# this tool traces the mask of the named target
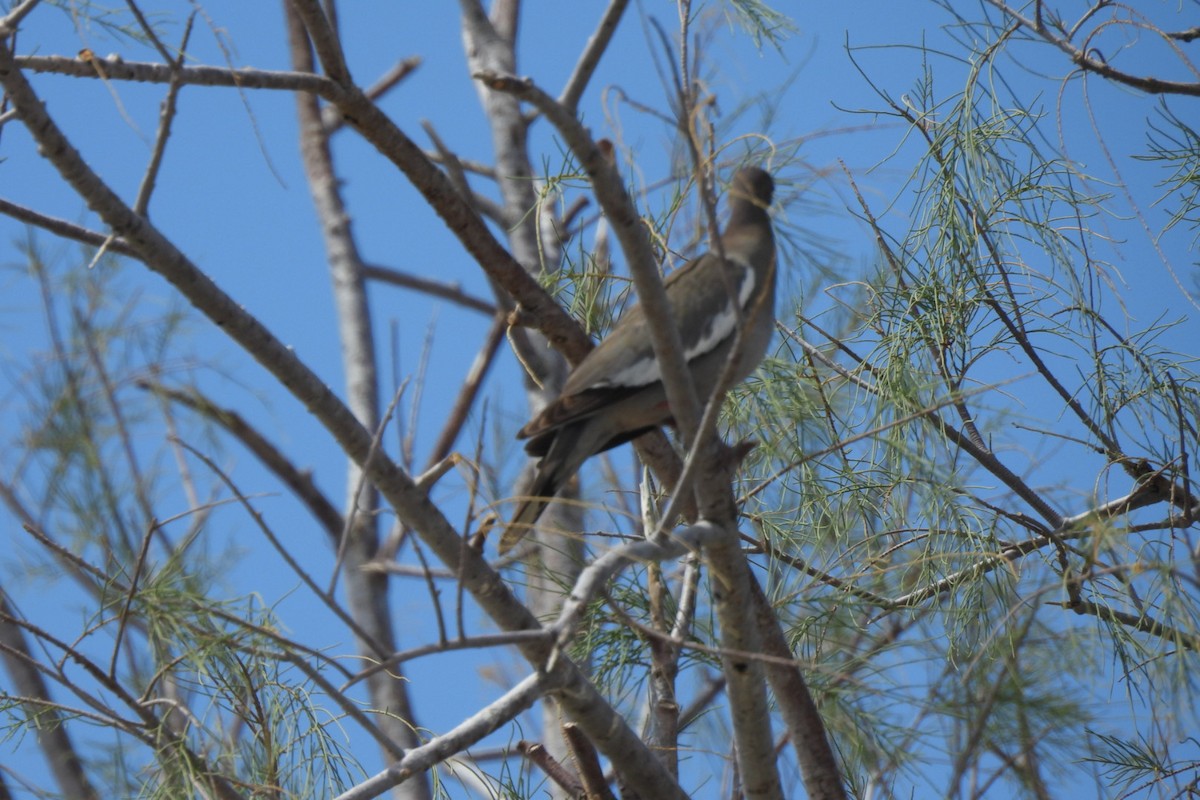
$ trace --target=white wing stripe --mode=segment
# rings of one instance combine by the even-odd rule
[[[736,330],[739,315],[728,297],[725,304],[713,318],[709,319],[696,342],[689,347],[685,346],[684,359],[689,361],[714,349]],[[652,355],[629,364],[623,369],[596,383],[593,387],[639,387],[660,380],[660,372],[656,358]],[[741,267],[741,281],[738,290],[738,307],[745,310],[755,289],[756,277],[754,272],[745,261],[735,256],[729,256],[726,260]]]
[[[660,373],[656,359],[651,354],[651,357],[638,360],[604,380],[597,382],[596,387],[635,387],[647,385],[660,379]]]
[[[739,314],[728,297],[725,304],[717,315],[709,320],[695,344],[685,349],[685,360],[688,361],[717,347],[727,337],[733,333],[737,325]],[[729,257],[726,259],[742,268],[741,284],[738,288],[738,308],[745,309],[753,292],[756,283],[754,271],[741,260],[734,257]]]

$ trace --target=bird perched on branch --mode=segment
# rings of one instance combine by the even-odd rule
[[[769,173],[754,166],[737,171],[729,189],[730,218],[720,239],[724,260],[715,252],[705,253],[672,273],[663,284],[698,399],[707,402],[737,346],[730,385],[746,378],[762,360],[773,332],[776,267],[775,243],[768,210],[775,186]],[[607,337],[571,371],[560,395],[518,433],[530,455],[540,457],[532,483],[500,540],[500,552],[508,552],[531,528],[556,493],[590,456],[631,440],[653,428],[673,421],[644,312],[639,304],[624,313]]]

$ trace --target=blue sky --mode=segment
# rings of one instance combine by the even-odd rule
[[[834,243],[847,279],[872,259],[873,242],[858,220],[838,162],[846,163],[876,209],[903,207],[914,144],[891,121],[858,112],[883,105],[848,54],[847,45],[876,86],[896,97],[912,92],[927,59],[916,47],[948,51],[946,11],[925,0],[860,0],[849,3],[795,3],[796,32],[778,47],[756,48],[748,37],[718,19],[710,54],[719,68],[711,89],[724,113],[759,95],[779,104],[772,134],[781,142],[802,138],[801,162],[782,173],[781,193],[809,192],[786,213],[789,223]],[[300,165],[292,97],[283,93],[188,87],[182,92],[176,130],[150,211],[151,218],[195,261],[337,388],[343,380],[322,242]],[[464,62],[456,12],[449,2],[342,3],[342,31],[356,79],[367,85],[399,59],[419,54],[424,63],[381,104],[410,136],[425,144],[419,122],[429,120],[460,157],[491,161],[491,141]],[[450,281],[487,296],[481,272],[401,176],[349,130],[337,137],[336,155],[361,252],[369,262]],[[1027,50],[1028,62],[1010,65],[1009,77],[1038,87],[1049,135],[1111,188],[1116,165],[1156,231],[1167,209],[1154,205],[1156,175],[1139,170],[1130,157],[1145,150],[1145,120],[1155,100],[1096,82],[1061,86],[1043,77],[1068,72],[1056,54]],[[39,76],[34,85],[91,162],[125,197],[133,198],[150,152],[163,87]],[[450,402],[489,324],[487,318],[390,287],[373,287],[372,304],[381,343],[397,342],[397,351],[383,353],[387,386],[414,372],[429,334],[433,379],[423,401],[429,427],[418,433],[418,464],[437,431],[441,410]],[[199,360],[219,363],[224,377],[206,372],[202,382],[313,469],[330,497],[342,498],[343,459],[309,415],[203,321],[195,323],[194,353]],[[632,99],[661,108],[666,93],[647,54],[648,29],[634,12],[627,17],[580,109],[595,133],[618,138],[637,152],[639,170],[650,181],[665,174],[671,133],[618,99],[618,88]],[[1135,328],[1161,316],[1189,318],[1168,340],[1185,351],[1200,340],[1192,306],[1175,285],[1176,276],[1194,290],[1193,273],[1170,275],[1137,221],[1121,215],[1095,221],[1129,244],[1114,267]],[[196,63],[287,69],[279,3],[226,1],[206,3],[188,51]],[[523,18],[519,70],[556,94],[605,4],[600,2],[530,0]],[[262,545],[236,511],[219,512],[226,533],[211,545],[244,550],[227,577],[235,592],[258,592],[299,635],[309,626],[329,624],[282,568],[263,571],[257,553]],[[94,227],[96,221],[36,154],[19,124],[7,124],[0,140],[0,197]],[[414,663],[409,671],[423,724],[440,731],[498,693],[470,660],[431,659]],[[29,18],[18,42],[20,52],[71,56],[84,47],[130,61],[154,59],[149,49],[112,35],[47,4]],[[0,275],[0,358],[7,362],[44,343],[33,286],[8,272]],[[261,498],[257,504],[320,576],[330,564],[327,541],[278,494]],[[516,430],[525,412],[517,365],[505,356],[488,381],[489,413]],[[423,588],[398,583],[393,600],[411,643],[425,639]],[[70,614],[71,602],[45,603],[37,584],[3,575],[29,614]],[[0,217],[0,265],[22,264],[23,225]],[[929,59],[940,95],[958,92],[966,65],[936,54]],[[169,287],[132,264],[125,280],[150,303],[166,302]],[[1178,268],[1194,263],[1187,232],[1177,231],[1158,244]],[[531,149],[555,171],[562,151],[545,125],[539,125]],[[178,37],[189,4],[163,1],[166,38]],[[251,487],[260,473],[249,458],[230,450],[224,463]],[[641,8],[674,30],[674,5],[646,0]],[[814,291],[805,264],[795,263],[788,284],[797,293]],[[50,255],[66,262],[78,253],[40,233],[37,239]],[[1172,69],[1166,53],[1156,53],[1137,70]],[[435,703],[425,700],[451,681],[455,696]],[[1,511],[7,537],[24,536]],[[18,433],[9,418],[0,427],[7,440]],[[758,115],[751,111],[741,129],[753,132]],[[807,307],[824,308],[819,290]]]

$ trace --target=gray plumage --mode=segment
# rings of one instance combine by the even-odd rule
[[[735,173],[729,193],[730,217],[721,238],[724,262],[714,252],[705,253],[672,273],[663,284],[698,397],[706,403],[725,368],[741,326],[745,329],[732,379],[736,384],[750,375],[764,357],[773,332],[776,266],[775,244],[768,211],[774,188],[772,177],[762,169],[748,166]],[[518,432],[529,455],[540,457],[535,477],[500,541],[500,552],[508,552],[531,528],[555,494],[590,457],[673,420],[651,344],[648,324],[639,304],[625,312],[607,337],[572,370],[559,397]]]

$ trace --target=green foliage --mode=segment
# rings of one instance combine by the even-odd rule
[[[1158,108],[1158,117],[1149,120],[1147,137],[1150,153],[1138,158],[1162,167],[1171,173],[1158,184],[1163,190],[1161,202],[1169,202],[1174,206],[1166,230],[1181,223],[1192,229],[1200,228],[1200,135],[1195,128],[1185,122],[1164,102]]]
[[[774,9],[761,0],[729,0],[729,4],[745,31],[749,33],[757,46],[761,47],[764,41],[777,48],[796,31],[797,27],[791,17]]]
[[[776,96],[753,96],[717,117],[716,104],[693,108],[675,92],[705,94],[723,75],[692,26],[705,7],[686,4],[680,45],[662,32],[667,114],[615,90],[619,102],[661,123],[672,173],[656,184],[640,174],[636,145],[618,144],[615,153],[668,270],[708,246],[709,225],[701,187],[733,162],[759,159],[777,173],[780,275],[804,275],[781,304],[779,351],[727,399],[722,431],[728,441],[755,440],[738,473],[745,547],[841,757],[847,785],[856,796],[1051,796],[1064,768],[1099,796],[1175,797],[1194,793],[1200,602],[1196,572],[1200,380],[1181,314],[1135,313],[1127,304],[1139,275],[1111,227],[1122,214],[1123,181],[1084,164],[1060,132],[1071,127],[1069,90],[1081,61],[1035,50],[1056,34],[1127,25],[1099,2],[1070,24],[1052,4],[1037,3],[1034,31],[1001,2],[942,3],[949,25],[939,47],[893,48],[884,74],[866,64],[867,50],[850,50],[876,99],[863,118],[897,135],[872,171],[810,164],[806,139],[774,143],[765,128],[787,116]],[[6,504],[25,525],[5,582],[45,583],[76,616],[46,627],[37,608],[11,612],[52,692],[41,698],[0,690],[5,743],[66,727],[89,735],[87,772],[104,796],[176,797],[230,793],[269,797],[329,796],[364,776],[342,724],[386,738],[355,666],[288,631],[281,609],[230,589],[224,575],[240,566],[239,528],[220,511],[230,486],[196,467],[182,441],[222,454],[217,412],[199,401],[185,414],[148,385],[168,383],[190,398],[216,369],[189,354],[190,317],[131,290],[115,257],[56,269],[30,237],[19,272],[40,302],[44,345],[3,365],[14,386],[2,399],[22,430],[0,478]],[[634,564],[601,590],[565,651],[648,740],[673,712],[681,733],[658,751],[682,760],[730,757],[712,579],[688,558],[673,564]],[[615,270],[602,219],[582,213],[587,178],[573,158],[555,144],[535,208],[492,215],[509,227],[533,220],[542,246],[544,284],[592,334],[603,335],[633,295]],[[1148,123],[1146,163],[1157,169],[1167,218],[1147,239],[1200,228],[1200,138],[1186,113],[1163,102]],[[474,620],[459,574],[413,545],[437,620],[438,647],[466,646]],[[484,775],[498,793],[524,798],[545,790],[539,774],[521,766],[445,761],[431,780],[442,797]],[[821,228],[829,196],[844,199],[876,257],[860,270],[839,255],[843,243]],[[758,0],[735,0],[720,7],[755,37],[778,48],[793,24]],[[124,9],[58,2],[83,31],[147,40]],[[607,536],[588,537],[598,554],[640,527],[617,512],[595,515]],[[378,560],[356,565],[381,576],[413,532],[400,525]],[[506,450],[479,448],[483,480],[502,475]],[[1068,74],[1053,96],[1012,77],[1056,73]],[[435,497],[475,496],[474,473],[465,488],[449,475]],[[869,182],[889,170],[902,184],[882,200]],[[335,593],[306,581],[327,610],[342,615]],[[540,582],[566,594],[575,575],[558,573]],[[457,602],[457,643],[441,602]],[[913,74],[895,69],[902,53],[917,54]],[[270,530],[255,503],[246,500],[247,517]],[[898,98],[889,87],[899,75],[909,90]],[[503,498],[509,486],[492,485],[482,495]],[[462,548],[490,546],[467,533]]]
[[[1005,45],[1003,30],[980,25],[962,88],[947,97],[935,90],[934,75],[951,74],[927,52],[924,76],[901,101],[878,89],[884,106],[873,113],[903,122],[906,139],[889,158],[916,161],[907,184],[881,212],[858,196],[861,216],[880,245],[879,269],[852,287],[838,314],[817,310],[838,324],[809,325],[813,312],[800,314],[779,358],[760,369],[761,380],[735,391],[728,410],[735,430],[762,443],[745,465],[744,483],[780,616],[794,630],[796,651],[811,665],[819,696],[837,698],[824,710],[854,774],[872,776],[858,790],[928,777],[928,754],[944,751],[953,772],[933,793],[951,795],[968,774],[1010,784],[1030,796],[1043,796],[1049,763],[1071,763],[1090,756],[1080,734],[1091,718],[1085,687],[1112,666],[1096,650],[1117,654],[1118,678],[1129,686],[1130,712],[1167,720],[1171,709],[1192,709],[1191,688],[1200,623],[1200,599],[1180,563],[1189,559],[1188,514],[1171,519],[1146,514],[1061,521],[1063,510],[1155,485],[1181,500],[1197,486],[1183,465],[1197,449],[1195,357],[1166,346],[1180,320],[1157,320],[1141,329],[1112,316],[1123,309],[1111,268],[1099,256],[1110,244],[1089,225],[1107,213],[1111,196],[1044,140],[1045,114],[1015,95],[994,61]],[[1176,125],[1169,144],[1159,128],[1159,155],[1183,165],[1190,140]],[[1167,191],[1190,208],[1190,173],[1180,167]]]
[[[167,432],[213,441],[204,424],[180,422],[140,386],[146,378],[191,377],[202,367],[187,354],[187,316],[172,308],[160,308],[125,288],[121,262],[111,256],[63,270],[49,265],[32,237],[26,244],[29,286],[40,288],[46,347],[5,368],[17,377],[25,449],[10,466],[4,494],[24,512],[31,536],[19,549],[28,561],[28,578],[46,584],[41,591],[77,595],[85,607],[76,631],[41,627],[42,609],[18,621],[27,637],[64,664],[48,674],[59,703],[0,692],[6,738],[71,719],[105,735],[91,767],[103,796],[183,797],[216,778],[259,787],[276,797],[326,796],[361,778],[361,770],[347,752],[331,699],[293,661],[312,658],[284,636],[274,615],[253,598],[221,601],[222,576],[236,553],[230,550],[211,557],[199,542],[217,526],[203,507],[177,518],[180,485],[195,491],[195,474],[169,472],[166,453],[146,443],[166,443]]]

